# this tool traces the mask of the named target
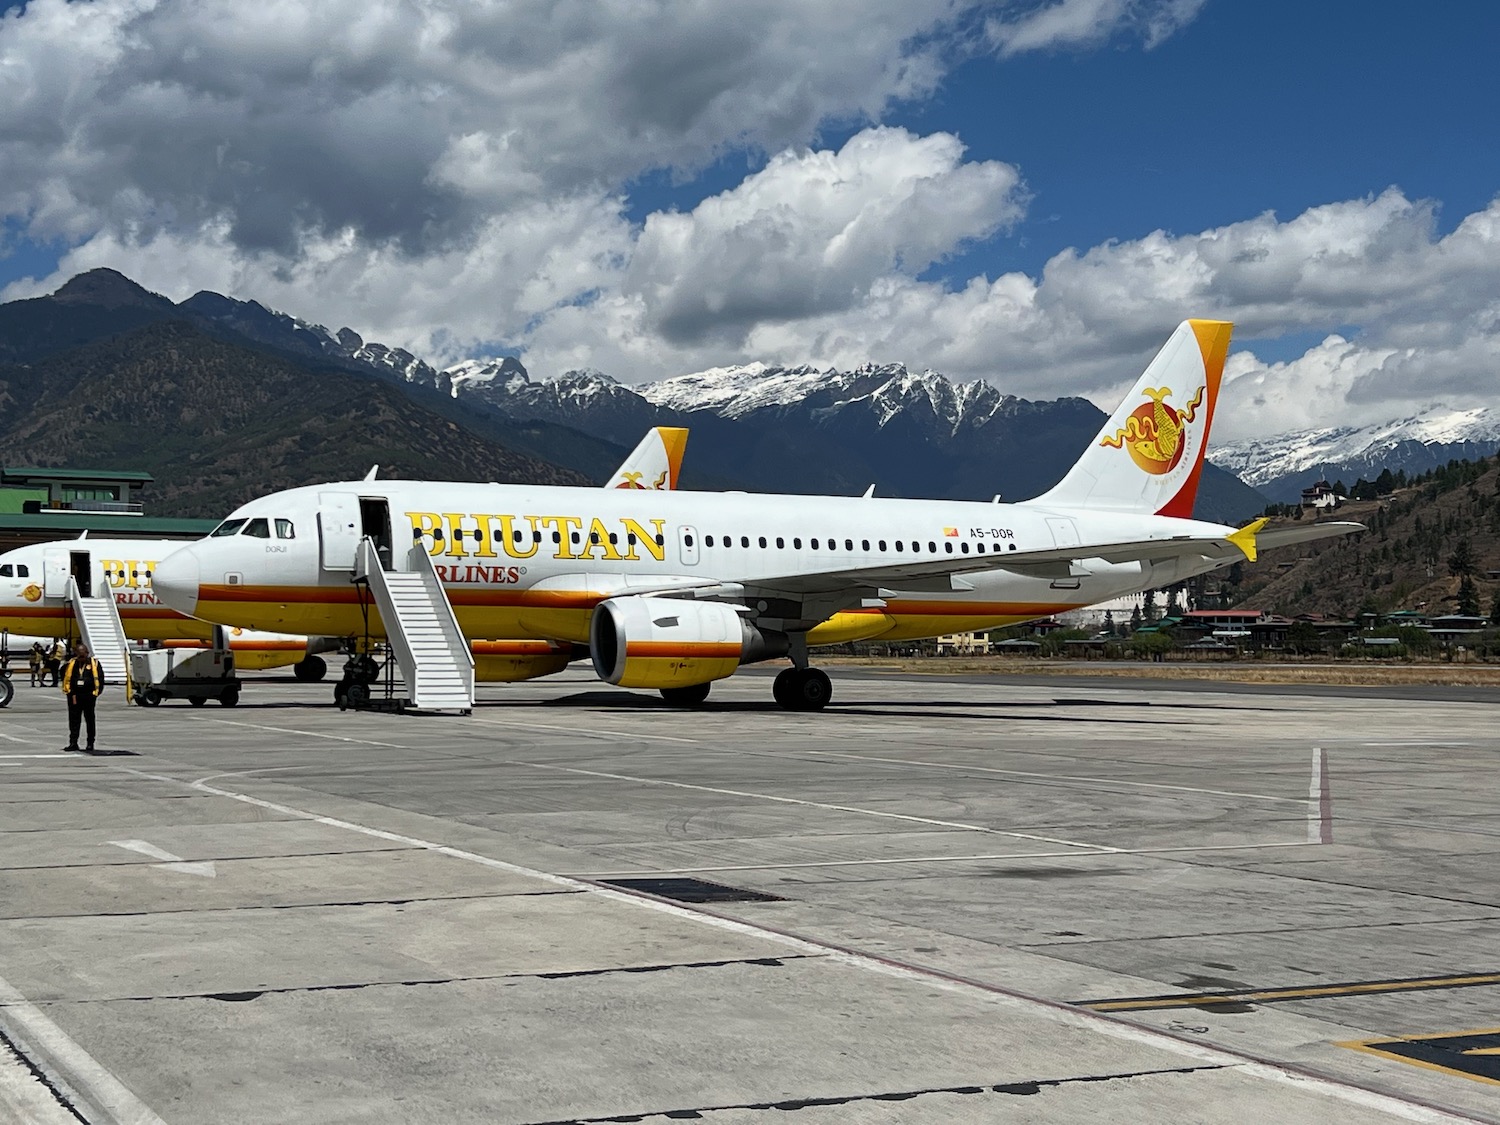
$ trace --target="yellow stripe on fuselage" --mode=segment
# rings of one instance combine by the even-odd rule
[[[1069,603],[1027,603],[891,599],[884,609],[841,611],[809,632],[809,644],[826,645],[866,639],[909,640],[967,631],[982,631],[1046,617],[1075,607]],[[200,591],[198,614],[231,625],[277,632],[334,636],[362,636],[366,625],[355,588],[204,586]],[[593,608],[607,596],[601,592],[542,590],[488,590],[452,588],[447,591],[462,632],[468,637],[544,637],[586,644]],[[373,637],[385,635],[377,607],[369,606],[369,626]]]

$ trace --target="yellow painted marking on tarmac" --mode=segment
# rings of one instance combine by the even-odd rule
[[[1500,973],[1344,984],[1315,987],[1185,994],[1175,997],[1123,999],[1084,1003],[1077,1006],[1098,1012],[1148,1010],[1275,1000],[1303,999],[1500,984]]]
[[[1477,1074],[1461,1067],[1454,1067],[1385,1049],[1393,1044],[1426,1043],[1447,1039],[1489,1035],[1500,1035],[1500,1028],[1436,1035],[1416,1035],[1375,1040],[1334,1042],[1335,1046],[1356,1050],[1383,1058],[1495,1086],[1500,1086],[1500,1080]],[[1461,1056],[1478,1055],[1488,1055],[1500,1053],[1500,1049],[1484,1048],[1454,1053]]]

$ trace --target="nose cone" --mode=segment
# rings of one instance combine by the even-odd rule
[[[200,562],[194,549],[189,547],[176,551],[157,564],[152,577],[152,588],[157,597],[166,605],[180,613],[191,617],[196,611],[200,585]]]

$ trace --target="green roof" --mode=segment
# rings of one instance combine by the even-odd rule
[[[204,536],[216,526],[221,520],[170,518],[153,518],[131,515],[60,510],[52,514],[16,514],[0,513],[0,534],[19,531],[54,530],[64,535],[85,530],[112,533],[132,537]]]
[[[17,467],[19,468],[0,468],[0,481],[64,480],[103,481],[126,481],[150,484],[154,479],[149,473],[134,470]]]

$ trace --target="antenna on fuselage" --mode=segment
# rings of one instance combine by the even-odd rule
[[[362,479],[367,482],[375,480],[379,469],[379,465],[375,463]]]

